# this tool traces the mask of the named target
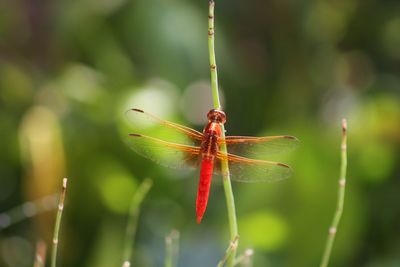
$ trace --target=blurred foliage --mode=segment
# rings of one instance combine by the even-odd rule
[[[223,189],[217,177],[212,187],[208,210],[201,225],[195,223],[194,208],[198,174],[167,169],[137,155],[123,142],[129,132],[124,112],[131,107],[142,108],[161,117],[201,129],[207,111],[211,108],[207,46],[207,1],[155,0],[48,1],[7,0],[0,3],[0,230],[10,221],[4,212],[27,201],[33,201],[58,191],[63,176],[68,175],[70,186],[62,225],[59,262],[64,266],[120,266],[123,238],[129,201],[139,181],[151,176],[155,183],[142,208],[135,251],[135,266],[162,266],[164,254],[164,236],[175,228],[180,230],[182,239],[179,266],[216,266],[228,242],[227,219]],[[239,250],[255,248],[255,266],[317,266],[335,206],[339,169],[340,119],[347,116],[349,123],[349,153],[348,184],[344,213],[333,252],[331,266],[391,267],[400,265],[400,214],[398,206],[400,196],[400,2],[391,0],[301,1],[256,0],[251,2],[216,0],[216,43],[220,82],[228,119],[226,127],[233,135],[292,134],[301,140],[301,146],[285,160],[294,168],[294,177],[278,183],[264,184],[234,184],[241,239]],[[0,231],[0,266],[31,266],[37,239],[45,239],[50,244],[55,214],[48,212],[32,217],[33,213],[23,209],[27,219]]]

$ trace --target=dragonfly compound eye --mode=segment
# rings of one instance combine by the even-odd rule
[[[213,109],[208,112],[207,116],[209,120],[210,121],[214,121],[220,123],[225,123],[226,119],[226,116],[224,112],[220,110],[214,109]]]

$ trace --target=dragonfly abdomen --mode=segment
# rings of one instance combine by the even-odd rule
[[[203,157],[201,165],[199,185],[198,186],[198,192],[196,202],[196,207],[197,223],[200,223],[201,221],[207,206],[210,188],[213,172],[214,159],[209,157]]]

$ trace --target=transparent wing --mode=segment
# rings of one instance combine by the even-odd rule
[[[219,144],[226,143],[227,147],[229,153],[252,157],[257,158],[269,158],[276,155],[292,150],[297,147],[299,142],[296,137],[285,135],[280,136],[253,137],[243,136],[227,136],[226,138],[219,141]]]
[[[129,134],[127,141],[131,148],[136,152],[142,156],[151,160],[161,165],[172,168],[183,169],[190,169],[197,168],[200,164],[200,149],[197,147],[185,145],[182,145],[164,141],[159,139],[143,135],[137,134]]]
[[[292,172],[291,168],[287,165],[282,163],[270,161],[249,159],[231,154],[226,155],[219,152],[217,154],[215,166],[215,174],[221,174],[221,160],[228,159],[230,175],[231,179],[236,181],[243,182],[271,182],[280,180],[288,178]]]
[[[150,136],[156,136],[166,141],[176,143],[189,145],[196,146],[201,142],[202,138],[202,133],[188,127],[175,123],[163,120],[151,114],[139,109],[130,109],[125,113],[130,123],[129,128],[133,133],[139,133],[144,134]]]

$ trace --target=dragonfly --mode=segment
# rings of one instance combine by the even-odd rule
[[[161,165],[172,168],[181,169],[200,169],[200,174],[196,202],[196,215],[197,223],[200,223],[206,210],[209,197],[210,187],[213,174],[218,174],[225,176],[221,169],[221,161],[227,161],[229,168],[229,178],[236,181],[245,182],[270,182],[288,178],[292,172],[291,168],[285,163],[245,157],[249,155],[255,157],[259,155],[273,155],[296,148],[298,141],[296,137],[288,135],[258,137],[246,136],[227,136],[223,139],[221,126],[226,122],[226,114],[220,109],[211,109],[207,114],[208,121],[202,132],[193,129],[176,123],[161,119],[140,109],[132,108],[125,113],[136,132],[129,134],[127,140],[131,148],[140,155]],[[229,154],[221,151],[221,145],[226,145]]]

